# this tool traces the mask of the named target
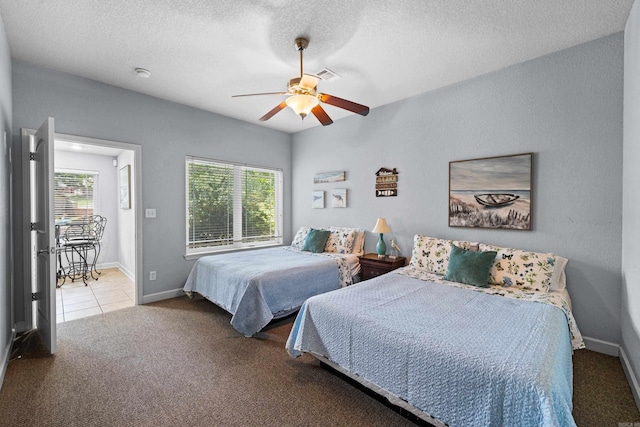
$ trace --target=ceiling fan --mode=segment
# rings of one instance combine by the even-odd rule
[[[266,121],[283,109],[289,106],[303,119],[311,112],[320,122],[324,126],[332,124],[332,120],[321,106],[320,102],[331,105],[365,116],[369,113],[369,107],[331,95],[317,92],[317,86],[321,78],[312,74],[305,74],[303,71],[303,50],[307,48],[309,43],[308,39],[304,38],[296,38],[295,45],[300,54],[300,77],[296,77],[289,80],[287,92],[275,92],[234,95],[233,97],[255,96],[262,95],[289,95],[286,99],[259,119],[261,121]]]

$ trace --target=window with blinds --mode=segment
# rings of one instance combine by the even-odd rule
[[[187,227],[186,253],[191,254],[282,243],[282,171],[191,157],[186,158]]]
[[[98,172],[87,171],[55,170],[54,177],[55,219],[56,223],[65,223],[82,222],[92,215],[99,213]]]

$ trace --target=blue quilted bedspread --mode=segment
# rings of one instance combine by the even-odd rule
[[[566,316],[562,310],[548,304],[512,299],[424,281],[391,273],[368,281],[311,298],[302,306],[293,327],[286,346],[292,357],[307,352],[326,357],[351,373],[358,375],[434,418],[451,426],[575,426],[572,416],[572,347]]]
[[[277,247],[203,257],[197,260],[190,273],[183,289],[187,292],[196,292],[225,309],[233,315],[231,321],[232,326],[246,336],[251,336],[259,331],[273,319],[284,316],[298,309],[306,299],[314,295],[340,288],[339,267],[334,259],[303,252],[288,250],[282,247]]]

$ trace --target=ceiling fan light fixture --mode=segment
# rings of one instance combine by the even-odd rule
[[[317,75],[309,74],[305,74],[303,68],[303,50],[307,48],[309,43],[307,38],[296,38],[295,44],[300,56],[300,75],[289,80],[287,92],[280,92],[258,93],[239,95],[233,95],[233,97],[238,97],[262,95],[290,95],[285,100],[281,102],[259,119],[259,121],[263,122],[268,120],[288,106],[296,112],[303,120],[311,112],[323,126],[331,125],[333,121],[322,107],[320,103],[325,103],[360,115],[365,117],[369,112],[369,107],[344,99],[324,93],[317,92],[317,86],[322,77]],[[325,68],[324,74],[337,76],[338,75]]]
[[[319,102],[316,96],[305,94],[296,94],[298,95],[293,95],[287,98],[285,102],[290,107],[303,119],[310,113],[313,108],[319,104]]]

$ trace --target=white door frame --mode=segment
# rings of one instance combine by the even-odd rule
[[[135,306],[143,303],[143,275],[142,267],[143,263],[142,202],[142,161],[141,157],[142,151],[142,146],[138,144],[58,133],[54,133],[54,141],[59,139],[84,144],[134,151],[134,177],[133,182],[135,198],[133,205],[135,209],[135,288]],[[25,308],[25,322],[27,327],[33,327],[32,321],[31,288],[30,283],[31,273],[26,261],[24,267],[25,281],[29,280],[29,285],[24,288]],[[29,138],[35,134],[35,130],[22,128],[21,132],[22,138],[23,158],[29,159]],[[28,221],[24,224],[23,238],[24,242],[25,258],[30,255],[31,248],[30,237],[30,225]],[[23,212],[30,212],[30,203],[27,196],[23,202]],[[23,168],[23,176],[30,173],[28,168]],[[29,194],[30,189],[24,189],[24,194]]]

